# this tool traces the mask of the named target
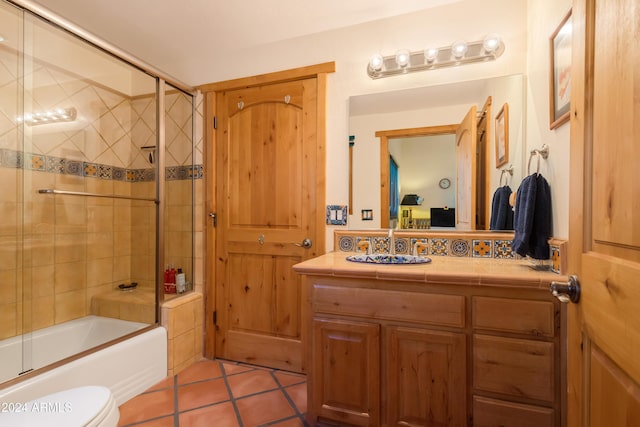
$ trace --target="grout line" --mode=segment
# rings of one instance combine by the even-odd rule
[[[306,422],[304,420],[304,415],[302,414],[293,400],[289,395],[286,390],[286,388],[282,386],[282,385],[275,374],[275,370],[270,373],[278,385],[278,387],[294,410],[296,415],[299,419],[303,420],[303,422],[306,426]],[[302,383],[299,383],[290,385],[290,386],[294,386]]]
[[[231,389],[229,384],[223,362],[218,362],[223,376],[224,382],[226,387],[235,413],[238,421],[239,427],[245,427],[243,422],[236,403],[236,399],[234,397]]]
[[[173,383],[174,401],[174,427],[179,427],[179,417],[178,396],[178,375],[176,374],[173,379],[174,379]]]

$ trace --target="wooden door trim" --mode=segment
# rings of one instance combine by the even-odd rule
[[[215,355],[214,317],[215,304],[216,268],[215,256],[216,250],[216,230],[213,219],[208,217],[209,213],[217,212],[216,195],[216,164],[215,160],[216,144],[214,125],[214,119],[216,112],[215,92],[204,93],[203,123],[205,135],[203,147],[204,155],[205,199],[203,215],[205,219],[204,232],[205,232],[203,253],[205,276],[204,285],[205,335],[204,356],[212,359]]]
[[[430,136],[448,134],[455,134],[458,127],[457,124],[435,126],[375,131],[375,136],[380,138],[380,182],[381,210],[380,214],[381,222],[381,228],[389,228],[389,206],[389,184],[388,186],[390,172],[389,163],[389,149],[388,147],[390,138],[416,137],[421,136]]]
[[[584,234],[584,213],[590,211],[586,206],[586,199],[585,166],[587,151],[586,145],[590,127],[589,98],[589,80],[592,74],[586,69],[592,67],[591,61],[587,57],[589,50],[586,37],[593,37],[593,27],[587,23],[587,0],[574,0],[572,14],[572,77],[570,119],[570,164],[569,221],[568,270],[572,273],[580,274],[582,253],[586,240]],[[580,316],[580,305],[570,304],[567,308],[568,315],[567,330],[566,349],[567,358],[563,363],[563,372],[567,372],[566,385],[566,406],[567,410],[565,415],[568,426],[575,427],[582,426],[587,419],[586,414],[588,407],[583,399],[583,391],[585,378],[582,373],[585,366],[583,355],[589,354],[590,342],[583,343]]]
[[[216,199],[216,160],[215,155],[217,144],[214,118],[217,113],[216,99],[217,92],[241,88],[252,87],[313,78],[317,78],[316,142],[317,146],[316,167],[316,239],[314,243],[318,256],[325,252],[326,243],[325,218],[323,214],[325,208],[326,164],[326,118],[327,74],[335,72],[335,61],[243,78],[206,84],[198,87],[204,94],[204,142],[205,198],[205,216],[217,210]],[[211,219],[206,217],[204,258],[205,266],[204,299],[205,319],[204,356],[212,359],[215,355],[215,330],[214,313],[216,309],[216,230]],[[306,338],[304,328],[301,337],[303,343]]]
[[[319,64],[264,74],[223,81],[205,84],[198,87],[203,93],[253,87],[295,80],[302,80],[316,77],[320,75],[335,72],[335,62],[327,62]]]

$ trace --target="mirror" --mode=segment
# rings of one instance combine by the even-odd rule
[[[398,225],[403,221],[402,214],[411,214],[414,229],[430,223],[432,207],[439,214],[445,208],[467,211],[476,200],[484,201],[487,219],[483,220],[487,225],[493,193],[504,184],[516,189],[525,173],[524,128],[525,82],[522,74],[357,96],[350,97],[349,112],[349,127],[351,158],[351,215],[348,222],[350,229],[386,228],[387,224],[396,225],[386,208],[392,200],[382,203],[381,189],[390,185],[383,174],[390,161],[387,149],[397,164],[398,197],[401,201],[406,194],[417,193],[423,200],[422,205],[410,207],[398,206]],[[457,176],[471,173],[463,170],[456,172],[456,156],[451,148],[445,149],[436,147],[439,134],[456,134],[454,130],[474,105],[480,113],[488,99],[491,99],[489,118],[486,122],[486,174],[478,186],[481,193],[473,197],[463,197],[458,190]],[[508,134],[500,140],[508,140],[508,161],[496,169],[496,115],[508,104]],[[424,156],[420,186],[411,176],[410,169],[420,169],[418,156]],[[437,129],[429,136],[418,138],[420,129]],[[403,141],[410,141],[414,147],[402,149]],[[406,131],[419,129],[407,138]],[[446,227],[445,230],[456,230],[462,227]],[[512,167],[512,174],[501,171]],[[393,155],[399,151],[411,154]],[[499,155],[504,156],[503,145]],[[405,166],[401,158],[395,157],[405,157]],[[436,132],[445,128],[447,132]],[[383,142],[387,138],[387,147]]]

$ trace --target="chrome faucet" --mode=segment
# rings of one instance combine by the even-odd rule
[[[389,247],[389,252],[391,255],[395,255],[395,245],[394,230],[390,228],[388,233]]]

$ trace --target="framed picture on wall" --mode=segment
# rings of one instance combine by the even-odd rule
[[[495,118],[495,134],[496,156],[496,168],[500,167],[508,162],[509,152],[509,126],[508,103],[505,103]]]
[[[569,120],[570,101],[571,93],[571,54],[572,34],[571,9],[561,22],[550,38],[550,90],[549,94],[550,102],[550,129],[554,129],[561,125]]]

